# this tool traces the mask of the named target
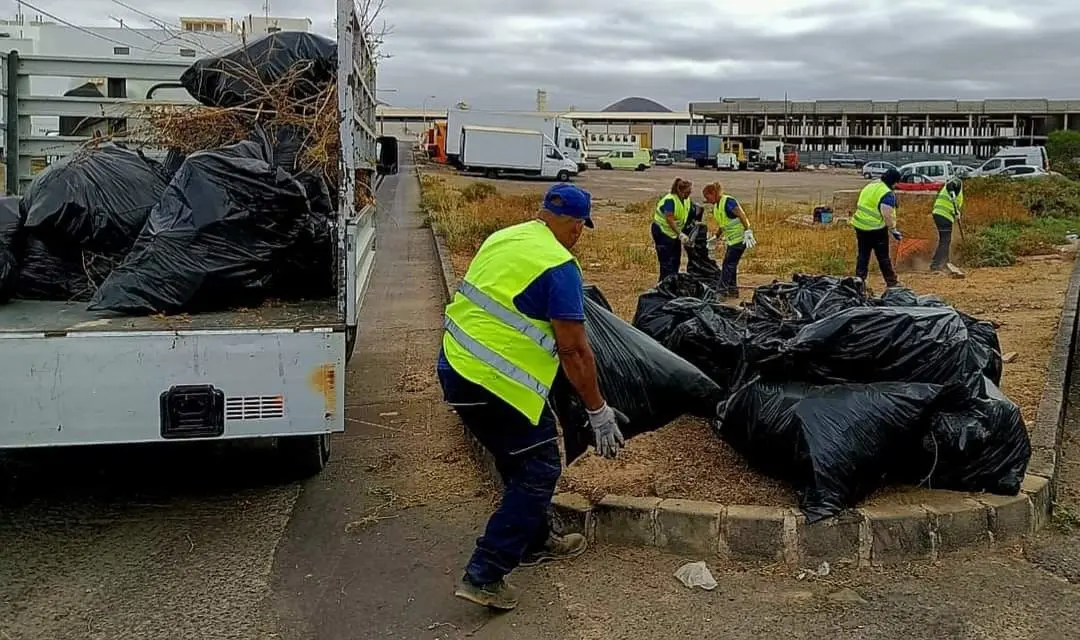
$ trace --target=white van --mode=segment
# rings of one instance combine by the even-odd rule
[[[1032,166],[1049,171],[1049,163],[1045,148],[1040,146],[1031,147],[1009,147],[1001,150],[979,167],[970,175],[977,176],[988,176],[1000,174],[1007,168],[1015,166]]]
[[[899,171],[901,175],[912,174],[923,176],[934,182],[944,183],[954,175],[953,163],[949,161],[925,161],[910,163],[899,167]]]

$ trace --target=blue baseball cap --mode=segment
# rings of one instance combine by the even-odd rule
[[[543,208],[552,214],[584,220],[587,228],[594,228],[594,224],[591,218],[591,195],[586,191],[570,183],[558,183],[549,188],[544,197]]]

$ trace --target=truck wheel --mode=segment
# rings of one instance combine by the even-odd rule
[[[281,467],[286,477],[291,480],[299,480],[309,478],[316,475],[324,469],[330,457],[330,434],[325,434],[279,437],[277,445]]]
[[[555,178],[560,182],[566,182],[570,180],[570,175],[568,171],[564,170],[560,170]]]
[[[484,177],[491,179],[497,179],[499,174],[498,170],[490,168],[484,171]]]

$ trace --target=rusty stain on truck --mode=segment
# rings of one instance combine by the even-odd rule
[[[335,414],[336,400],[336,370],[335,363],[331,362],[319,365],[315,368],[310,375],[308,381],[309,386],[323,397],[326,417],[329,417]]]

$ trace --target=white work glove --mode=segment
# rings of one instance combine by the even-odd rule
[[[684,233],[679,233],[679,239],[683,245],[689,247],[691,244],[691,240],[688,235]]]
[[[624,437],[619,427],[619,423],[626,424],[630,421],[625,415],[605,403],[599,410],[587,412],[590,424],[594,432],[597,453],[606,458],[612,459],[616,457],[625,441]]]
[[[746,249],[753,249],[756,245],[756,240],[753,233],[751,229],[745,229],[743,237],[743,242]]]
[[[890,232],[892,236],[896,241],[900,241],[904,238],[903,237],[902,233],[897,229],[893,228]]]

